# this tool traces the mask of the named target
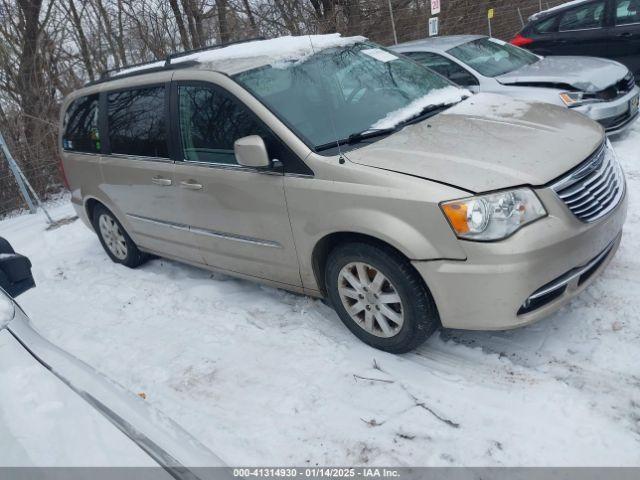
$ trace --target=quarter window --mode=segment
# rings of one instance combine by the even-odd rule
[[[62,141],[64,150],[91,153],[99,153],[101,148],[98,124],[98,95],[96,94],[76,99],[72,102],[66,112],[64,122],[64,132]]]
[[[640,23],[640,0],[617,0],[616,5],[616,25],[624,25]]]
[[[588,29],[601,28],[603,25],[605,10],[605,4],[604,0],[599,2],[594,2],[575,8],[564,13],[560,21],[559,28],[560,31],[568,31]]]
[[[429,52],[407,52],[406,55],[422,65],[439,73],[458,85],[465,86],[471,86],[479,84],[478,80],[470,73],[466,70],[452,61],[440,55]]]
[[[234,153],[234,143],[237,139],[250,135],[259,135],[264,138],[268,135],[265,128],[247,108],[229,95],[212,87],[182,85],[178,87],[179,95],[180,129],[184,160],[212,163],[227,164],[237,164]]]
[[[533,28],[535,32],[541,34],[553,32],[556,28],[557,22],[557,16],[556,16],[546,19],[534,24]]]
[[[167,135],[167,128],[165,116],[165,87],[149,87],[116,92],[108,94],[108,107],[109,141],[112,153],[140,156],[168,158]]]

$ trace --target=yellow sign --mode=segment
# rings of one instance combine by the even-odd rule
[[[488,19],[493,19],[494,17],[494,9],[492,8],[488,10]]]

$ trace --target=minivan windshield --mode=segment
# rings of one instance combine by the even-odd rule
[[[370,43],[360,42],[347,46],[322,50],[304,59],[264,66],[237,74],[233,78],[253,94],[297,134],[308,145],[318,151],[325,149],[327,145],[334,146],[338,140],[349,138],[376,139],[382,135],[360,135],[377,128],[378,133],[389,133],[406,118],[402,118],[403,109],[409,108],[414,115],[419,115],[422,110],[432,98],[434,104],[451,104],[462,99],[460,92],[452,99],[451,92],[454,88],[448,80],[407,58],[390,52]],[[383,129],[379,122],[386,118],[398,121],[393,125],[387,121]],[[441,96],[437,94],[440,89],[450,94]]]
[[[540,57],[528,51],[494,38],[482,38],[461,45],[452,49],[448,50],[448,53],[486,77],[494,77],[508,73],[528,65],[534,64],[540,60]]]

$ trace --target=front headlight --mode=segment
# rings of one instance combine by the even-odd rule
[[[564,92],[560,93],[560,97],[565,105],[568,107],[577,107],[585,104],[601,102],[605,100],[599,98],[593,94],[588,94],[584,92]]]
[[[445,202],[440,205],[443,212],[458,237],[464,239],[480,241],[490,241],[506,238],[525,225],[545,216],[547,212],[535,193],[529,188],[518,189],[487,194],[449,202]]]
[[[578,106],[582,104],[584,96],[584,92],[564,92],[560,93],[560,97],[565,105],[569,107]]]

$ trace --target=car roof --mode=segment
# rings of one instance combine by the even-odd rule
[[[445,36],[433,37],[399,44],[389,48],[407,51],[407,46],[419,49],[423,48],[428,50],[444,52],[463,44],[482,38],[487,38],[483,35],[452,35],[450,36]]]
[[[528,19],[529,22],[532,22],[548,18],[554,15],[577,6],[594,0],[572,0],[565,3],[549,8],[533,14]]]
[[[165,60],[156,61],[124,68],[116,72],[111,72],[106,77],[95,83],[103,83],[138,75],[172,69],[193,69],[215,71],[229,76],[264,66],[281,62],[303,59],[321,50],[349,45],[368,40],[361,36],[343,37],[338,33],[322,35],[287,36],[270,39],[261,39],[235,43],[222,46],[217,46],[171,55]]]

